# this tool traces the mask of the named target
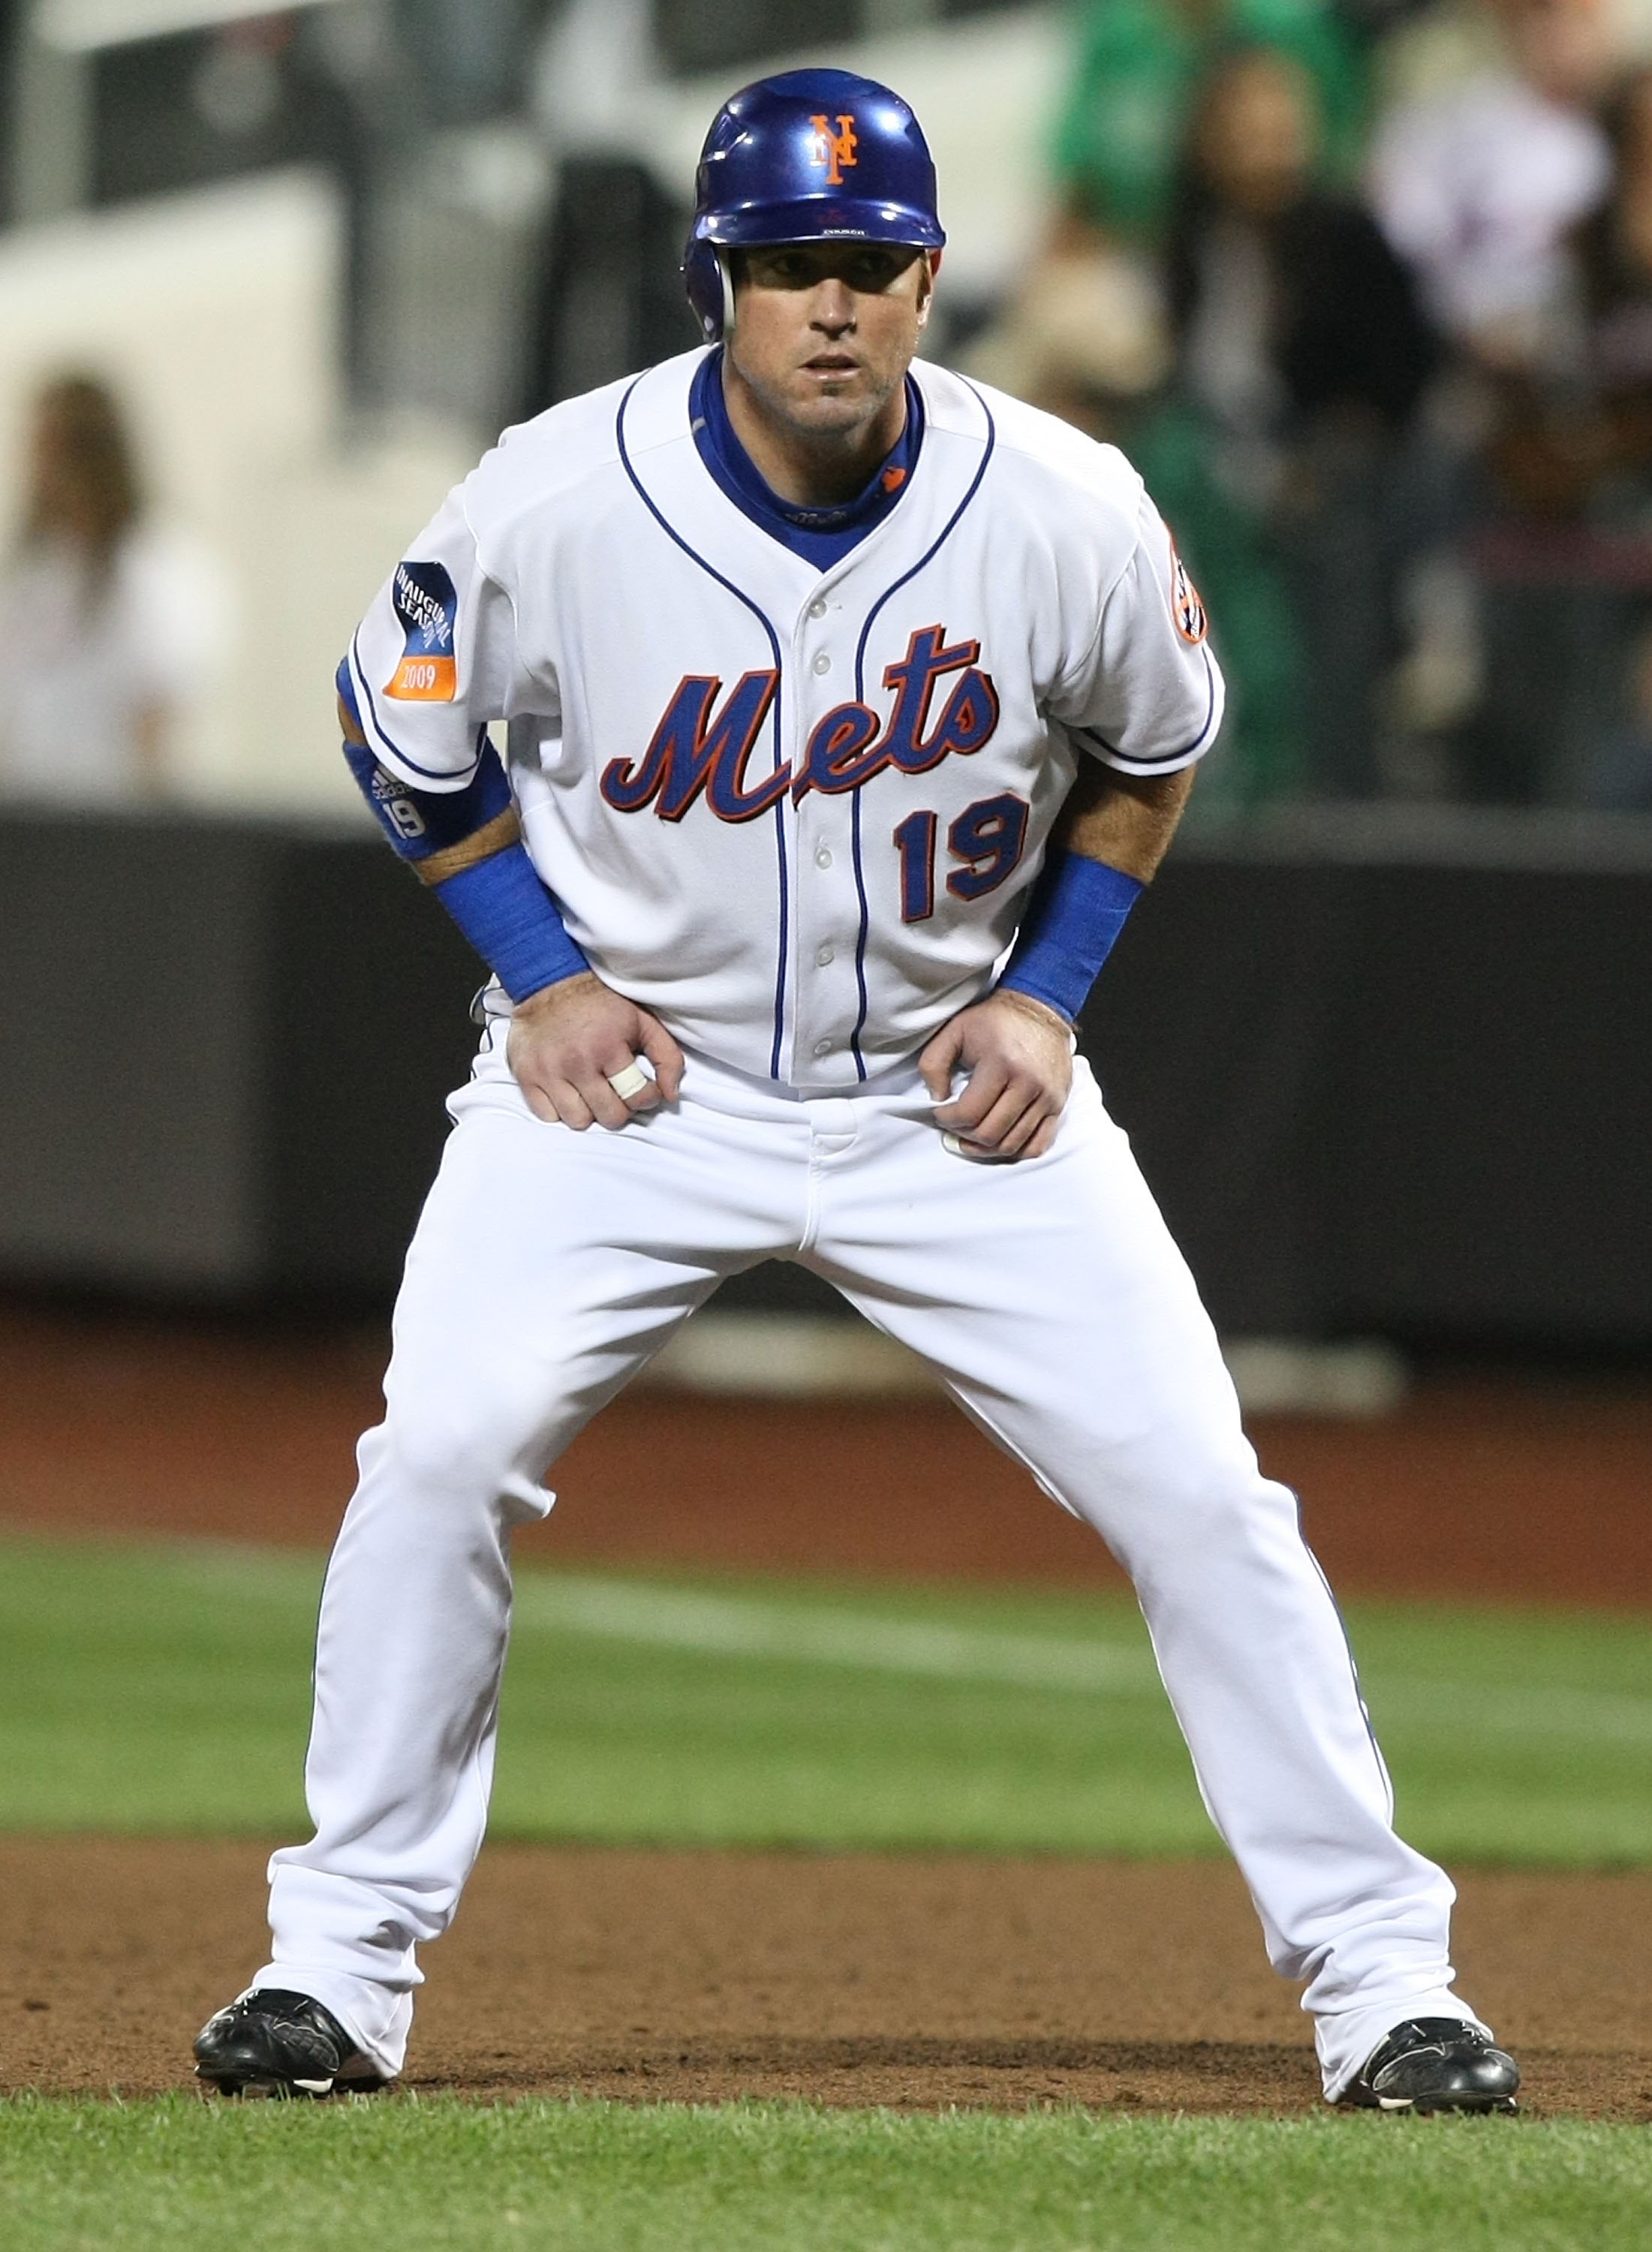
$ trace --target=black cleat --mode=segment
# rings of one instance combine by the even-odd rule
[[[336,2092],[376,2089],[385,2082],[328,2010],[308,1996],[280,1989],[259,1989],[242,1996],[212,2018],[194,2042],[197,2075],[229,2097],[247,2095],[288,2099],[322,2099]]]
[[[1406,2021],[1393,2028],[1338,2098],[1339,2103],[1423,2114],[1440,2112],[1516,2113],[1520,2075],[1517,2062],[1477,2026],[1455,2019],[1429,2019]]]

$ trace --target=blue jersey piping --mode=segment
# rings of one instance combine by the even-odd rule
[[[620,461],[638,497],[667,536],[704,571],[751,611],[763,627],[771,647],[776,679],[774,709],[774,772],[782,763],[781,702],[783,671],[781,649],[774,628],[760,605],[696,551],[670,524],[647,492],[633,465],[624,439],[624,417],[631,398],[642,377],[638,376],[628,388],[617,410],[615,430]],[[770,1078],[779,1081],[784,1022],[784,1000],[788,941],[788,894],[783,796],[775,808],[778,866],[779,940]]]
[[[1202,650],[1206,669],[1208,697],[1206,715],[1199,729],[1189,744],[1171,751],[1144,758],[1114,747],[1093,730],[1075,726],[1069,732],[1114,758],[1127,761],[1137,768],[1161,767],[1190,757],[1201,747],[1211,730],[1215,707],[1215,672],[1208,650]]]
[[[978,492],[996,447],[996,424],[985,400],[971,384],[965,384],[976,400],[986,422],[987,434],[982,459],[968,489],[938,537],[921,558],[883,592],[866,615],[857,645],[855,673],[857,701],[864,702],[864,656],[871,630],[881,609],[897,592],[926,568],[953,532]],[[856,969],[859,1008],[850,1045],[858,1078],[864,1081],[868,1075],[860,1045],[870,1010],[864,963],[871,924],[862,854],[861,791],[854,793],[851,832],[852,856],[859,907],[859,924],[856,951]]]
[[[426,768],[402,750],[391,736],[382,723],[359,654],[359,631],[352,637],[348,661],[351,674],[365,699],[367,717],[388,759],[427,780],[457,790],[473,777],[481,756],[480,738],[486,735],[485,725],[479,731],[478,749],[469,770],[458,775],[448,770]],[[363,717],[359,704],[355,713],[359,722]]]

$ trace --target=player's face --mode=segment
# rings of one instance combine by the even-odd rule
[[[935,259],[912,247],[892,244],[808,242],[748,250],[737,258],[735,274],[736,317],[727,348],[739,372],[771,416],[802,434],[849,434],[876,421],[902,382],[927,316]]]

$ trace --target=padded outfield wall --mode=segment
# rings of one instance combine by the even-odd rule
[[[1124,935],[1086,1020],[1085,1042],[1226,1334],[1378,1334],[1408,1341],[1624,1351],[1652,1344],[1652,1201],[1647,1195],[1648,1117],[1652,1117],[1652,823],[1429,810],[1302,812],[1184,838]],[[383,1305],[446,1129],[441,1095],[466,1070],[478,965],[374,835],[357,826],[157,816],[91,819],[13,810],[0,817],[0,1281],[244,1305],[311,1296]],[[769,1267],[727,1288],[721,1303],[817,1305],[820,1288],[796,1270]]]

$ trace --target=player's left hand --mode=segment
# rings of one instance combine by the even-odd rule
[[[1041,1156],[1051,1147],[1071,1089],[1072,1047],[1071,1028],[1059,1013],[1043,1003],[1012,989],[1000,989],[954,1016],[932,1038],[920,1058],[919,1071],[936,1103],[935,1120],[942,1130],[957,1136],[966,1154],[999,1160]],[[955,1074],[967,1070],[969,1082],[956,1100],[948,1100]]]

